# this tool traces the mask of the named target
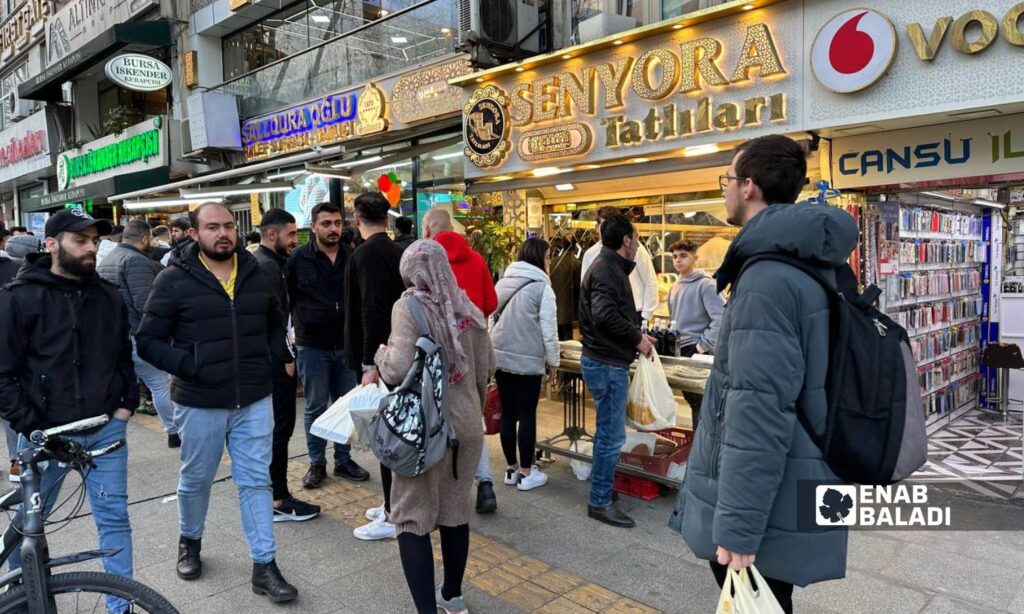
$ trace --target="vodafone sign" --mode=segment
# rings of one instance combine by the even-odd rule
[[[867,9],[855,9],[840,14],[832,19],[819,31],[811,50],[811,68],[818,81],[826,88],[838,93],[852,93],[866,89],[878,81],[889,69],[896,56],[898,36],[894,27],[887,17],[875,11]]]

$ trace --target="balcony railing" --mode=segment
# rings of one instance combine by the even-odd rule
[[[458,38],[458,0],[426,0],[365,24],[327,41],[226,82],[214,89],[239,96],[242,118],[249,118],[308,100],[443,56],[455,50]]]

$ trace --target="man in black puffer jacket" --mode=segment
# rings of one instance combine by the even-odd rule
[[[274,422],[271,397],[273,376],[271,352],[282,364],[290,361],[282,309],[266,275],[262,273],[254,256],[238,248],[236,223],[231,212],[222,204],[206,203],[191,213],[193,244],[157,278],[136,337],[141,358],[172,375],[172,397],[178,407],[177,418],[182,444],[178,499],[180,539],[177,573],[184,580],[196,580],[202,573],[200,551],[211,486],[226,443],[232,464],[232,477],[238,487],[242,521],[253,562],[252,587],[255,593],[269,596],[274,603],[295,600],[298,590],[284,580],[276,565],[271,486],[269,472]]]
[[[96,220],[80,209],[65,209],[51,216],[45,225],[47,254],[31,255],[14,280],[0,291],[0,415],[22,434],[104,415],[113,418],[104,425],[90,431],[64,435],[92,451],[125,439],[127,423],[140,399],[132,362],[128,315],[116,288],[99,278],[95,272],[99,236],[110,232],[109,222]],[[99,548],[121,550],[103,561],[106,572],[132,577],[132,545],[127,503],[127,447],[95,459],[95,468],[86,473],[85,482],[99,536]],[[46,515],[55,502],[67,470],[55,461],[41,468]],[[121,613],[128,605],[121,599],[108,598],[108,611]],[[11,558],[12,568],[20,566],[17,549]]]

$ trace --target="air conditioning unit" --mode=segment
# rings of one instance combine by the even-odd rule
[[[27,100],[23,100],[18,97],[16,92],[12,91],[5,96],[3,100],[3,109],[8,118],[14,121],[21,120],[34,112],[36,105],[35,101]]]
[[[540,49],[540,41],[538,0],[458,0],[460,27],[460,43],[465,42],[470,32],[475,32],[480,43],[491,49],[504,50],[514,50],[518,42],[520,51],[530,54],[538,53]]]

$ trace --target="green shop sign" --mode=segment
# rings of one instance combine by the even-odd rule
[[[158,117],[127,129],[119,135],[108,136],[88,144],[79,151],[60,155],[57,161],[57,174],[59,190],[63,190],[80,185],[93,182],[112,175],[166,165],[163,118]]]

